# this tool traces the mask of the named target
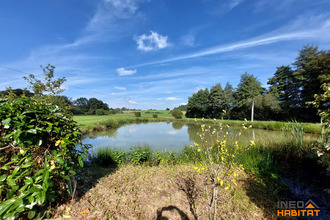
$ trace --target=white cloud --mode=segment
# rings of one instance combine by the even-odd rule
[[[136,101],[130,100],[127,102],[130,104],[137,105],[138,103]]]
[[[181,101],[182,99],[183,98],[169,97],[165,99],[167,100],[165,101]]]
[[[127,89],[124,87],[115,86],[114,88],[118,90],[122,90],[123,91]]]
[[[192,35],[186,35],[182,37],[181,40],[183,45],[192,47],[195,46],[195,37]]]
[[[139,50],[146,51],[146,52],[161,49],[163,49],[170,46],[171,45],[167,42],[168,36],[163,36],[159,34],[156,32],[151,31],[151,34],[149,35],[144,34],[140,36],[134,37],[135,42],[136,41]]]
[[[196,52],[167,59],[151,62],[144,63],[137,65],[131,66],[131,68],[166,63],[183,60],[202,57],[205,56],[217,54],[255,47],[258,46],[267,45],[279,42],[288,41],[295,41],[305,39],[323,39],[328,40],[330,31],[330,20],[329,15],[320,15],[316,17],[310,17],[306,18],[300,17],[296,20],[292,22],[288,25],[264,35],[254,38],[247,40],[225,45],[221,45],[201,51]]]
[[[114,22],[115,21],[121,19],[119,20],[127,19],[135,15],[138,8],[138,5],[136,0],[103,0],[101,4],[100,3],[96,11],[96,12],[88,24],[86,30],[91,31],[99,31],[100,29],[109,28],[109,24]]]
[[[116,70],[118,75],[121,76],[127,76],[135,74],[137,71],[136,69],[132,70],[127,70],[123,68],[117,68]]]

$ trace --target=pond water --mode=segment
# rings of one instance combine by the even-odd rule
[[[119,149],[129,150],[131,147],[138,146],[149,146],[152,150],[181,151],[186,146],[193,144],[195,142],[200,144],[200,138],[197,134],[200,130],[200,124],[193,123],[173,122],[151,122],[145,123],[124,125],[117,129],[111,129],[104,131],[90,133],[85,135],[82,142],[85,144],[92,144],[94,148],[107,146]],[[283,141],[284,140],[292,137],[291,132],[277,131],[272,131],[260,129],[248,129],[243,131],[238,140],[241,144],[248,144],[251,140],[265,142]],[[237,140],[237,134],[243,129],[239,127],[230,127],[226,132],[228,131],[229,136],[235,136],[235,140]]]

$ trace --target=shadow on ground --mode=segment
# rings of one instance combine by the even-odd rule
[[[78,202],[91,188],[95,187],[101,178],[113,173],[117,170],[117,166],[115,165],[105,167],[101,166],[94,165],[90,165],[83,168],[78,172],[77,173],[76,177],[77,185],[76,193],[75,197]]]
[[[329,207],[330,201],[330,194],[325,191],[329,188],[330,176],[326,174],[326,169],[316,162],[318,161],[305,157],[300,158],[292,156],[283,159],[275,165],[282,167],[277,173],[263,173],[254,175],[250,174],[246,181],[244,186],[247,194],[254,203],[260,208],[264,210],[265,215],[264,217],[268,219],[282,219],[277,216],[277,201],[302,201],[306,203],[310,199],[320,207],[320,215],[314,219],[330,219],[330,211]],[[291,217],[288,219],[307,219],[300,217]],[[315,218],[307,218],[311,220]]]
[[[164,207],[157,210],[157,216],[156,220],[163,220],[172,219],[167,216],[162,216],[167,214],[164,214],[164,212],[171,212],[171,215],[173,214],[175,215],[175,213],[172,212],[174,212],[176,212],[180,215],[181,219],[182,220],[190,220],[187,214],[175,206],[171,205],[170,206]]]

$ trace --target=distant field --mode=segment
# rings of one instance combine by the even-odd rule
[[[122,114],[106,115],[101,116],[93,115],[82,115],[74,116],[74,120],[77,121],[79,127],[89,130],[93,128],[96,124],[103,123],[110,120],[115,120],[119,122],[118,124],[133,123],[140,120],[147,121],[166,121],[170,120],[171,121],[176,120],[171,115],[169,111],[161,110],[156,111],[142,111],[139,118],[135,117],[134,112],[126,112]],[[262,121],[255,121],[253,122],[248,122],[248,125],[252,125],[254,128],[258,128],[272,130],[282,130],[289,129],[293,122]],[[320,123],[301,123],[302,127],[303,125],[304,132],[309,133],[320,133],[321,127]],[[245,122],[238,120],[224,120],[223,122],[231,126],[240,126]],[[185,118],[184,115],[182,121],[186,121],[188,122],[195,120],[190,118]],[[215,121],[211,119],[206,119],[205,121],[211,123]],[[158,115],[158,118],[153,118],[154,112]],[[197,119],[198,122],[201,122],[201,119]],[[221,122],[218,119],[217,122]]]

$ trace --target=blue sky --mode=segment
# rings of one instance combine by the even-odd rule
[[[224,85],[229,81],[235,88],[239,82],[241,74],[247,72],[256,76],[267,88],[267,79],[273,76],[277,66],[288,65],[292,63],[304,45],[315,45],[324,50],[330,50],[330,0],[198,0],[99,0],[0,0],[0,90],[10,87],[15,88],[23,88],[29,86],[22,77],[31,74],[41,77],[42,73],[40,66],[50,64],[56,66],[55,77],[67,77],[64,95],[76,99],[80,97],[94,97],[102,100],[114,108],[121,107],[148,109],[160,109],[171,108],[187,103],[188,97],[201,88],[209,88],[218,83]]]

